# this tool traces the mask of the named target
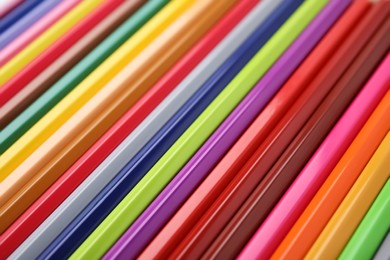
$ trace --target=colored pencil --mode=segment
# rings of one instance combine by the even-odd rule
[[[164,0],[147,4],[138,11],[133,17],[129,18],[126,22],[104,41],[93,51],[88,55],[74,68],[62,78],[58,84],[59,89],[55,88],[56,89],[51,88],[42,98],[43,100],[39,103],[47,107],[46,99],[50,99],[52,96],[65,91],[64,88],[71,88],[78,84],[82,79],[97,67],[104,61],[106,60],[106,65],[102,64],[102,68],[98,70],[99,72],[112,68],[113,63],[107,64],[107,63],[112,62],[121,57],[121,55],[126,53],[126,51],[134,55],[134,48],[141,45],[146,40],[150,41],[151,39],[146,38],[146,32],[141,30],[140,35],[134,38],[136,39],[129,38],[135,33],[155,14],[168,2]],[[6,191],[5,187],[10,179],[7,179],[1,184],[3,192],[0,197],[0,204],[3,205],[21,186],[14,190]],[[113,58],[107,58],[117,50],[117,53]],[[2,133],[2,137],[6,136],[7,127]],[[158,21],[151,29],[157,31],[154,27],[160,24]],[[93,84],[94,78],[89,78],[90,84]],[[12,182],[6,187],[10,188],[13,187],[13,182]],[[125,44],[120,49],[119,47],[125,42]]]
[[[204,226],[206,229],[201,230],[202,234],[198,234],[192,237],[193,232],[189,233],[192,235],[187,239],[183,240],[183,242],[178,245],[176,249],[170,257],[183,257],[197,255],[199,258],[207,249],[206,245],[212,243],[213,239],[218,235],[218,230],[220,230],[222,226],[216,227],[217,226],[211,227],[214,224],[209,223]],[[238,252],[232,253],[233,252],[239,250],[240,246],[240,239],[245,239],[245,235],[244,237],[238,239],[236,244],[231,247],[231,251],[228,257],[232,257],[235,254]],[[332,4],[331,9],[341,7],[339,2],[337,5]],[[271,86],[268,83],[264,82],[263,86],[267,86],[268,90]],[[261,97],[254,98],[258,104],[261,98]],[[288,66],[293,70],[295,68],[291,67],[291,62],[288,62]],[[344,2],[344,7],[348,6],[348,2]],[[223,225],[223,221],[218,221],[218,223]],[[332,13],[336,10],[331,10]],[[246,106],[246,103],[241,105]],[[278,76],[280,78],[280,72]],[[229,121],[224,123],[230,123]],[[262,84],[263,82],[259,83]],[[226,143],[227,141],[223,142]]]
[[[59,181],[60,186],[55,184],[50,189],[54,188],[54,192],[45,192],[51,195],[44,199],[46,205],[51,205],[52,210],[68,195],[85,179],[92,170],[98,166],[99,162],[113,150],[137,125],[141,120],[145,118],[150,111],[157,106],[159,102],[169,94],[170,90],[180,82],[212,49],[235,26],[256,3],[256,0],[247,0],[238,5],[211,30],[207,34],[192,50],[153,87],[122,119],[85,154],[80,158],[76,164],[61,177],[64,181]],[[20,227],[6,232],[7,242],[12,242],[21,237],[21,234],[17,235],[14,233],[25,232],[25,229],[32,226],[31,222],[32,216],[29,216],[20,222],[25,228]],[[38,213],[47,217],[49,213],[42,213],[43,209],[38,206],[34,209],[34,213]],[[66,195],[57,191],[67,191]],[[20,207],[24,200],[17,204]],[[29,197],[34,196],[37,192],[36,190],[33,195],[29,195]],[[61,200],[56,194],[62,196]],[[39,188],[46,185],[40,184]]]
[[[0,259],[154,259],[345,259],[355,258],[388,260],[390,193],[390,37],[390,2],[386,0],[172,0],[87,0],[0,0]]]
[[[214,72],[227,58],[255,29],[259,20],[256,16],[260,12],[256,12],[254,16],[244,21],[228,35],[214,51],[191,72],[153,112],[126,138],[122,144],[118,146],[88,178],[51,214],[15,252],[14,255],[20,256],[29,255],[33,252],[43,250],[60,232],[64,228],[68,225],[73,218],[77,216],[80,212],[98,193],[113,177],[112,170],[117,172],[123,167],[116,161],[121,157],[116,154],[123,151],[126,156],[132,156],[143,147],[146,143],[164,124],[179,108]],[[51,205],[52,202],[56,202],[56,198],[50,197],[52,191],[58,191],[54,185],[45,195],[49,198],[51,202],[47,203],[40,204],[39,201],[34,204],[40,205]],[[76,165],[69,170],[76,173],[83,170]],[[42,211],[33,211],[39,217]],[[46,199],[44,195],[42,200]]]
[[[194,226],[196,222],[200,219],[207,209],[216,199],[219,194],[227,185],[230,179],[237,174],[237,170],[231,170],[238,166],[232,160],[228,160],[222,167],[213,171],[198,188],[195,192],[169,222],[150,245],[150,251],[155,250],[152,248],[160,248],[167,240],[169,245],[166,250],[167,251],[176,246],[183,238]],[[351,58],[346,59],[344,52],[339,51],[337,56],[334,57],[327,65],[322,73],[319,73],[317,80],[313,88],[320,82],[324,84],[332,84],[327,75],[334,73],[340,73],[339,69],[334,67],[334,64],[342,64],[341,59],[344,63],[343,66],[346,67]],[[312,60],[302,69],[305,73],[307,70],[307,66],[312,69],[323,67],[323,59],[329,55],[329,52],[325,52],[326,55],[322,56],[324,50],[320,48],[321,52],[317,53],[321,57],[320,62],[317,66],[312,67]],[[286,84],[299,84],[304,81],[302,88],[306,87],[307,82],[311,78],[305,77],[301,77],[302,74],[297,74],[296,78],[294,77]],[[263,125],[268,121],[263,118],[260,120],[256,119],[257,124],[251,130],[256,133],[260,130],[265,130]],[[355,43],[352,38],[348,42],[344,43],[344,49],[348,49],[351,57],[351,50],[355,49],[356,54],[356,48],[351,48]],[[229,172],[225,175],[226,171],[222,170],[226,165],[230,166]],[[345,36],[345,34],[337,34],[340,42]],[[247,149],[248,145],[240,146],[240,149]],[[280,102],[276,102],[276,107],[280,107]],[[251,148],[254,150],[259,146],[256,145]],[[236,152],[233,158],[241,153]],[[330,46],[327,42],[322,46]],[[291,105],[284,109],[291,108]],[[312,77],[315,75],[314,69]],[[267,111],[267,115],[272,114]],[[198,227],[203,227],[200,223]],[[333,46],[332,52],[336,45]],[[203,220],[208,221],[205,217]],[[272,112],[276,109],[272,108]],[[255,183],[250,184],[255,186]],[[245,192],[251,192],[249,190]]]
[[[139,56],[141,57],[123,71],[121,75],[132,75],[132,78],[127,78],[123,76],[119,84],[115,83],[110,85],[105,94],[98,93],[100,100],[95,97],[87,104],[88,108],[83,108],[79,111],[85,111],[80,116],[85,118],[78,121],[72,122],[73,118],[68,122],[44,144],[37,150],[37,152],[41,149],[51,149],[50,155],[55,153],[49,144],[54,144],[50,139],[59,140],[63,140],[63,138],[68,138],[66,142],[69,148],[65,149],[66,153],[60,151],[62,144],[55,144],[54,148],[63,153],[55,158],[57,166],[50,165],[50,171],[38,176],[39,183],[33,180],[34,190],[29,192],[36,193],[38,189],[42,193],[64,170],[60,171],[54,167],[68,168],[65,164],[71,165],[72,161],[69,157],[74,158],[73,161],[86,150],[91,143],[100,136],[98,130],[102,133],[107,129],[115,118],[121,116],[117,110],[115,114],[107,115],[111,118],[106,119],[102,116],[99,120],[104,119],[105,121],[97,123],[93,122],[91,128],[80,133],[80,126],[78,122],[89,122],[85,117],[97,117],[87,113],[103,107],[101,100],[107,101],[114,92],[111,92],[116,88],[126,88],[130,82],[134,82],[134,79],[139,78],[141,68],[144,75],[149,74],[158,75],[158,73],[164,73],[165,67],[160,65],[156,71],[144,69],[152,66],[149,64],[141,64],[147,59],[143,56]],[[148,58],[149,61],[155,60],[158,55],[163,63],[163,55],[159,53],[169,45],[173,49],[175,45],[171,42],[178,34],[181,37],[188,37],[185,41],[185,45],[178,45],[175,53],[178,55],[185,52],[186,48],[191,47],[191,41],[193,42],[203,34],[226,9],[221,8],[211,5],[208,10],[213,11],[208,16],[204,16],[203,20],[198,20],[198,27],[192,25],[192,32],[187,29],[192,20],[190,19],[197,19],[194,12],[189,16],[184,16],[176,23],[182,26],[176,26],[170,31],[171,37],[164,35],[160,41],[159,45],[155,45],[146,55],[150,56],[155,55],[155,57]],[[134,89],[127,94],[122,93],[120,102],[126,98],[126,106],[130,106],[132,102],[137,102],[136,97],[142,95],[141,91],[145,91],[152,86],[153,82],[149,81],[142,81],[134,85]],[[169,60],[164,62],[167,70],[169,67],[169,62],[173,63],[175,55],[169,54]],[[74,134],[78,135],[74,143],[69,140],[69,135],[73,138]],[[202,8],[208,8],[204,5],[198,8],[198,17]],[[23,194],[26,198],[30,198],[30,194]],[[14,205],[19,208],[19,204],[15,201]],[[43,152],[38,152],[42,155],[49,153]],[[230,6],[225,3],[224,7],[228,8]],[[35,163],[40,160],[34,158]],[[184,31],[190,32],[188,36]],[[163,43],[167,46],[160,47]],[[80,141],[80,136],[85,139]],[[26,201],[22,197],[20,201]],[[113,111],[111,108],[107,111]],[[195,10],[194,6],[191,10]],[[100,124],[100,128],[96,126]],[[122,90],[115,90],[116,92]],[[76,113],[76,116],[80,114]],[[68,136],[60,137],[66,135]]]
[[[283,49],[279,49],[278,56],[281,55],[288,46],[299,34],[314,16],[308,16],[306,12],[310,9],[319,10],[319,8],[327,2],[309,2],[304,3],[281,28],[265,46],[244,69],[228,86],[206,110],[178,141],[151,170],[145,178],[137,185],[133,191],[129,193],[125,200],[129,200],[129,203],[122,206],[129,207],[132,203],[136,202],[135,198],[141,195],[144,198],[149,195],[145,192],[151,192],[145,183],[154,183],[150,180],[163,182],[163,184],[167,181],[163,179],[167,176],[159,176],[158,174],[160,170],[164,170],[166,166],[179,170],[180,165],[175,167],[165,163],[165,158],[177,152],[175,147],[183,144],[180,142],[185,142],[187,138],[198,147],[202,144],[203,140],[202,138],[200,144],[191,140],[192,135],[196,136],[192,129],[198,128],[203,129],[197,124],[208,118],[209,109],[214,109],[214,106],[217,106],[219,101],[225,99],[224,94],[231,90],[229,89],[242,80],[241,76],[250,74],[246,71],[253,68],[251,67],[263,58],[263,54],[267,51],[268,47],[270,47],[281,39],[278,37],[286,37],[285,35],[289,30],[289,41],[285,41],[286,46],[279,43],[278,47],[283,47]],[[173,246],[169,243],[160,244],[157,248],[153,246],[154,242],[152,242],[150,246],[145,250],[141,256],[141,258],[145,257],[166,256]],[[212,131],[202,130],[210,135],[212,132],[219,124],[216,124]],[[260,76],[253,80],[258,80],[265,72],[264,70]],[[184,157],[181,166],[188,158]],[[120,203],[116,210],[122,209]],[[307,19],[301,19],[303,15]],[[166,175],[166,171],[164,171],[164,175]],[[159,163],[163,164],[160,167]],[[252,81],[251,84],[256,83]],[[254,77],[255,74],[250,77]]]
[[[15,8],[2,18],[2,20],[0,24],[0,33],[3,34],[6,30],[20,19],[33,10],[40,4],[41,0],[28,0],[30,1],[25,1],[20,4],[17,6]]]
[[[371,205],[390,176],[390,170],[389,166],[390,156],[390,133],[388,132],[368,163],[349,191],[342,202],[333,215],[305,257],[312,259],[326,259],[338,257],[344,247]],[[334,196],[339,195],[335,192]]]
[[[140,174],[139,172],[145,171],[146,167],[151,167],[150,164],[154,162],[149,160],[144,160],[144,158],[150,157],[150,155],[146,156],[142,155],[142,161],[137,161],[137,165],[134,169],[138,172],[134,175],[130,170],[130,174],[125,171],[130,168],[126,166],[124,172],[119,174],[113,182],[114,184],[110,184],[102,193],[104,197],[109,198],[109,200],[101,199],[95,199],[88,207],[88,212],[84,212],[79,215],[78,219],[74,219],[74,223],[78,223],[77,228],[83,226],[83,230],[87,230],[94,226],[98,224],[91,220],[91,216],[94,220],[98,214],[102,216],[97,218],[101,219],[105,215],[103,214],[108,214],[110,209],[112,209],[115,205],[115,201],[117,201],[119,196],[123,196],[123,189],[131,189],[131,185],[135,185],[131,183],[136,183],[136,180],[128,181],[123,181],[124,177],[121,177],[124,173],[132,178],[139,178]],[[150,141],[154,145],[150,148],[147,148],[147,152],[153,156],[151,158],[157,158],[158,154],[163,153],[164,149],[168,149],[169,145],[168,147],[165,140],[163,144],[161,141],[156,142]],[[192,115],[191,114],[184,116],[179,117],[180,121],[184,118],[188,121],[194,117],[193,113],[200,113],[197,111],[201,111],[201,108],[195,108],[196,103],[190,106]],[[211,80],[212,84],[216,82],[219,84],[214,86],[211,85],[211,90],[215,93],[224,86],[225,82],[229,80],[225,78],[222,82],[214,80]],[[166,139],[167,134],[172,136],[172,133],[163,129],[172,129],[175,127],[169,126],[170,127],[165,127],[159,132],[164,133],[164,137],[157,137],[156,140],[162,140]],[[199,103],[199,99],[204,107],[207,103],[204,102],[210,102],[210,97],[204,98],[199,98],[199,96],[196,96],[193,102],[195,101]],[[257,40],[253,39],[250,41],[254,42],[258,41],[254,46],[262,44],[263,40]],[[72,228],[68,228],[72,232],[76,234],[81,234],[78,232]],[[112,186],[116,187],[121,187],[111,191],[110,191]],[[244,54],[245,59],[249,59],[248,53]],[[188,111],[188,107],[186,104],[184,111]],[[119,179],[121,183],[120,185],[114,183],[118,181]],[[180,126],[178,131],[182,131],[183,126]],[[205,92],[203,89],[201,93],[207,93],[210,91]],[[169,137],[168,141],[169,140],[173,140],[173,137]],[[222,73],[217,73],[217,75],[225,75]],[[178,121],[175,117],[173,122]],[[233,67],[233,71],[238,69]],[[167,148],[162,148],[162,146],[167,146]],[[117,196],[117,198],[113,199],[113,196]],[[210,89],[209,85],[206,87]],[[74,225],[71,223],[70,227]],[[109,196],[105,194],[107,192]],[[231,64],[229,60],[229,64]],[[100,195],[97,197],[101,197]],[[250,51],[254,52],[253,50]],[[241,56],[238,57],[242,58]],[[239,63],[243,64],[242,62]],[[156,135],[159,136],[160,134]],[[158,148],[158,150],[155,149]],[[152,153],[149,152],[152,151]],[[150,160],[156,160],[152,159]]]
[[[112,10],[116,6],[109,3],[106,11],[98,11],[96,14],[95,9],[101,9],[100,5],[91,11],[88,5],[81,9],[77,9],[84,6],[79,6],[66,15],[23,50],[18,57],[28,57],[32,55],[32,58],[15,72],[10,79],[5,82],[1,83],[3,87],[0,90],[0,106],[3,106],[11,98],[22,89],[36,76],[56,59],[63,54],[63,52],[80,39],[97,21],[105,16],[107,11]],[[22,118],[22,125],[17,121],[12,125],[4,130],[3,135],[0,140],[0,153],[2,153],[15,143],[22,135],[42,117],[42,114],[37,116],[37,113],[31,113],[27,112],[28,118]],[[75,22],[82,22],[74,28],[68,27],[67,20],[74,19],[76,15],[80,16]],[[50,41],[47,37],[52,37],[53,44],[45,49],[40,48],[42,41]],[[3,75],[7,76],[7,63],[2,69]],[[93,13],[90,16],[86,11]],[[80,11],[86,13],[81,13],[83,16],[80,15]],[[102,3],[103,6],[107,4]]]
[[[14,23],[2,33],[2,37],[0,39],[0,50],[9,44],[16,38],[25,31],[36,22],[43,16],[45,15],[61,2],[63,0],[53,0],[51,1],[44,1],[38,4],[37,7],[33,9],[27,14]]]
[[[386,36],[390,33],[390,23],[386,26],[382,26],[366,45],[364,49],[358,56],[308,120],[300,131],[264,178],[252,192],[245,202],[236,213],[208,249],[204,256],[205,258],[212,257],[220,257],[233,255],[238,253],[242,248],[236,247],[237,244],[245,245],[252,235],[275,205],[315,150],[328,133],[349,104],[354,98],[376,67],[386,53],[390,45],[390,38]]]
[[[372,259],[379,248],[382,241],[386,236],[387,233],[390,228],[390,180],[388,179],[378,196],[361,222],[339,257],[339,259],[348,259],[360,257],[367,259]]]
[[[13,40],[12,44],[8,45],[4,49],[0,50],[0,67],[2,67],[18,53],[24,48],[38,37],[46,30],[54,24],[77,5],[82,0],[68,0],[63,2],[57,6],[50,12],[44,16],[35,24],[27,30],[14,40]]]
[[[3,86],[0,90],[1,99],[0,100],[0,106],[2,106],[6,103],[16,94],[21,90],[32,80],[36,77],[56,60],[64,54],[71,46],[75,44],[87,34],[93,27],[97,25],[122,4],[124,0],[111,0],[113,1],[104,2],[99,6],[88,14],[72,28],[71,28],[56,40],[53,44],[43,51],[28,64],[25,66],[8,81]]]
[[[57,171],[51,174],[46,176],[46,179],[39,175],[39,172],[35,173],[34,177],[29,181],[11,197],[8,201],[2,208],[2,213],[0,217],[3,221],[0,230],[4,230],[8,223],[12,223],[28,206],[44,192],[63,171],[61,173],[58,169]],[[100,25],[104,28],[99,28],[100,26],[95,27],[95,29],[99,29],[99,34],[102,33],[101,29],[105,29],[107,35],[109,33],[108,29],[115,29],[115,25],[117,25],[129,15],[138,8],[142,1],[133,1],[131,2],[127,2],[118,9],[112,13],[112,16],[109,16],[107,20]],[[86,43],[91,43],[91,40],[95,41],[96,39],[90,38]],[[90,32],[95,36],[96,32],[94,30]],[[99,38],[104,37],[104,33],[103,35],[97,35]]]
[[[34,183],[35,189],[40,189],[43,191],[49,185],[88,149],[90,145],[102,135],[131,105],[136,103],[139,98],[151,87],[158,78],[159,72],[162,76],[163,71],[169,68],[168,62],[166,67],[161,65],[154,71],[145,69],[152,65],[141,65],[145,58],[142,55],[138,60],[128,66],[122,73],[122,75],[128,75],[117,82],[106,87],[95,97],[70,120],[56,133],[52,136],[27,159],[23,165],[30,165],[23,169],[28,172],[32,170],[35,166],[39,169],[50,167],[49,171],[42,174],[38,173],[40,183]],[[184,34],[182,36],[188,37],[184,45],[179,46],[175,53],[179,55],[187,50],[195,40],[201,36],[213,23],[213,19],[218,19],[224,9],[218,9],[218,11],[207,20],[205,15],[204,21],[198,20],[199,28],[193,26],[188,35]],[[156,52],[165,48],[165,46],[155,49],[150,55],[149,61],[162,56]],[[152,76],[139,80],[141,72],[144,76],[148,73]],[[117,99],[111,107],[106,107],[107,102]],[[172,65],[175,56],[171,54],[168,60]],[[170,40],[178,34],[173,34],[172,38],[164,37]],[[184,28],[178,28],[183,31],[187,30]],[[128,89],[128,85],[132,85],[132,88]],[[51,153],[43,152],[45,149]],[[95,116],[98,114],[102,115],[99,117]],[[30,176],[30,173],[23,174]],[[32,166],[30,162],[34,162]],[[59,168],[63,168],[62,172]]]
[[[96,123],[92,122],[91,126],[86,133],[89,133],[84,142],[79,142],[79,145],[86,147],[86,141],[93,139],[97,139],[104,130],[109,128],[113,123],[155,83],[159,76],[166,72],[175,61],[182,56],[192,44],[207,31],[212,24],[225,12],[234,1],[229,2],[225,2],[223,7],[218,3],[207,1],[208,2],[195,3],[192,7],[190,12],[184,14],[165,32],[153,43],[131,63],[110,83],[79,111],[58,132],[60,137],[56,140],[64,140],[66,143],[58,143],[58,146],[68,143],[82,125],[96,119],[95,113],[102,115]],[[50,254],[61,255],[68,254],[72,252],[82,240],[71,239],[60,241],[61,245],[57,247],[55,251],[51,251]],[[115,101],[112,108],[108,107],[106,111],[102,111],[102,108],[106,107],[106,102]],[[40,148],[50,145],[50,141]],[[82,239],[82,233],[78,233],[78,237]],[[77,148],[71,154],[79,152]],[[85,228],[85,236],[88,234]],[[133,88],[128,88],[129,84]],[[81,136],[86,136],[83,132]],[[169,48],[170,52],[166,52]],[[62,248],[66,248],[65,252]],[[45,255],[47,251],[42,254]]]
[[[104,86],[120,71],[145,48],[186,9],[192,4],[194,0],[188,0],[184,1],[179,1],[171,2],[168,8],[163,8],[168,11],[161,12],[155,17],[147,23],[144,27],[125,43],[112,55],[86,78],[68,95],[52,109],[38,122],[32,127],[2,155],[2,160],[0,164],[1,173],[0,180],[3,180],[9,173],[15,169],[37,148],[45,141],[82,106]]]
[[[244,256],[265,257],[270,257],[311,199],[342,156],[367,120],[386,92],[390,87],[390,76],[387,72],[390,68],[390,55],[388,55],[379,68],[365,86],[342,117],[299,175],[273,210],[257,231],[242,253]]]
[[[388,113],[390,106],[390,91],[388,90],[385,96],[380,103],[357,136],[324,183],[304,211],[277,249],[273,256],[274,258],[295,256],[293,257],[304,257],[335,211],[352,185],[371,157],[390,128],[390,114]],[[332,198],[332,201],[326,198]]]
[[[91,1],[82,2],[73,9],[63,17],[55,24],[46,31],[31,43],[19,53],[4,65],[1,69],[2,76],[0,79],[0,85],[2,85],[9,80],[16,74],[26,65],[37,57],[42,51],[53,43],[62,35],[78,22],[90,12],[103,2],[103,0],[89,0]],[[28,1],[25,3],[34,2],[34,1]],[[41,0],[35,0],[36,3]]]
[[[136,16],[135,21],[127,23],[115,32],[114,35],[106,39],[98,48],[88,55],[73,68],[69,71],[46,92],[24,111],[6,127],[2,131],[3,135],[0,138],[0,153],[4,151],[43,117],[70,92],[80,84],[82,86],[94,83],[90,74],[97,75],[101,77],[105,74],[108,67],[115,66],[108,61],[118,62],[119,58],[108,58],[112,53],[118,49],[118,53],[122,52],[126,53],[131,49],[135,47],[130,43],[124,44],[139,28],[144,25],[151,16],[165,4],[169,0],[161,0],[149,4],[144,10],[147,15],[143,15],[142,12]],[[155,12],[147,14],[149,6],[153,11],[153,8],[157,8]],[[106,60],[105,64],[111,64],[111,66],[101,64]],[[95,69],[100,72],[92,73]],[[123,64],[115,69],[122,68]],[[119,47],[123,44],[123,47]],[[101,86],[96,84],[95,86]],[[97,69],[99,67],[103,68]]]
[[[218,93],[218,89],[223,88],[226,83],[223,82],[229,82],[229,78],[233,77],[235,71],[238,71],[237,66],[242,66],[246,63],[242,59],[249,59],[248,50],[246,54],[241,55],[235,54],[232,59],[226,61],[226,66],[220,67],[224,69],[218,71],[215,73],[216,77],[214,76],[210,79],[206,85],[199,90],[201,94],[206,97],[207,98],[199,98],[200,94],[196,94],[184,105],[184,109],[179,110],[178,115],[179,113],[180,117],[175,117],[166,124],[170,127],[165,126],[149,143],[147,146],[148,148],[141,150],[140,153],[144,153],[149,154],[148,156],[152,155],[151,160],[144,160],[146,157],[142,154],[142,160],[138,161],[136,158],[129,163],[134,166],[124,168],[125,170],[120,173],[116,178],[115,182],[121,181],[122,182],[121,186],[125,185],[123,189],[130,189],[136,182],[136,180],[131,181],[132,186],[126,188],[127,182],[122,181],[123,177],[119,177],[125,174],[132,178],[136,178],[133,176],[142,176],[144,169],[150,168],[153,164],[153,160],[157,160],[158,158],[156,154],[160,154],[160,156],[163,154],[164,150],[168,149],[170,145],[167,141],[161,142],[160,140],[167,139],[171,144],[174,140],[176,134],[177,137],[185,129],[185,125],[190,123],[191,118],[195,118],[203,109],[201,106],[205,107],[212,98]],[[260,43],[265,41],[261,38],[262,32],[255,37],[252,37],[250,41],[252,46],[250,52],[254,53]],[[94,209],[87,214],[94,212],[93,214],[104,214],[100,208],[103,200],[94,200],[99,202],[98,208]],[[137,171],[141,173],[136,173],[136,175],[130,172],[126,169],[130,169],[132,168],[137,169]],[[115,206],[115,204],[111,206],[104,206],[105,211],[109,212],[109,209]],[[240,62],[234,62],[233,63],[234,59],[241,59]],[[161,136],[171,135],[168,139],[166,137],[162,138]],[[239,64],[235,67],[231,67],[234,63]],[[120,195],[120,194],[124,192],[118,193],[117,189],[113,191]],[[112,203],[112,199],[104,203]],[[176,127],[175,133],[170,129],[175,129]],[[109,192],[113,193],[108,189],[105,193]],[[92,221],[88,219],[88,223],[92,223]],[[260,39],[256,39],[256,37],[260,37]],[[152,141],[154,140],[159,140],[156,142]],[[136,166],[133,165],[136,161]],[[245,44],[249,47],[251,45]],[[84,213],[79,215],[86,215]],[[192,103],[194,105],[188,105]],[[192,109],[188,109],[189,106]],[[184,118],[187,121],[183,121]],[[179,121],[180,125],[177,125]],[[185,123],[180,123],[182,121]],[[95,211],[98,209],[100,211]],[[209,96],[205,96],[206,94]],[[138,179],[139,177],[135,177]],[[151,166],[144,166],[149,165]]]
[[[131,19],[111,37],[101,46],[97,52],[93,52],[89,57],[95,62],[97,57],[101,61],[110,54],[110,52],[114,51],[118,44],[119,44],[132,34],[156,12],[167,2],[164,1],[162,2],[155,2],[145,6],[145,9],[141,9],[140,12]],[[1,196],[4,202],[19,190],[15,188],[13,181],[18,181],[18,179],[10,180],[9,178],[0,185],[4,188],[1,190],[5,192]],[[134,50],[132,44],[131,38],[128,46],[127,47],[130,51]],[[91,60],[87,58],[86,62],[88,65]],[[23,181],[24,175],[20,175],[21,180]],[[136,38],[135,42],[141,39],[140,38]],[[27,176],[26,183],[29,179],[29,176]],[[143,36],[141,36],[142,41]],[[157,23],[158,25],[161,23]],[[145,31],[144,34],[145,37]]]
[[[84,243],[76,252],[76,255],[78,251],[81,255],[85,249],[82,248],[89,248],[86,250],[96,250],[94,248],[97,242],[98,244],[103,243],[108,234],[109,233],[105,233],[108,231],[107,226],[109,226],[118,232],[117,234],[120,235],[131,223],[134,219],[138,215],[140,214],[142,210],[146,205],[129,205],[133,203],[132,198],[130,197],[131,202],[126,205],[122,201],[116,209],[103,221],[103,225],[100,225],[95,231]],[[131,196],[133,191],[134,192],[138,188],[142,189],[141,193],[147,193],[147,196],[149,197],[155,196],[154,194],[159,191],[157,189],[161,189],[161,185],[164,185],[165,180],[163,180],[163,184],[155,182],[157,180],[154,180],[150,182],[147,181],[148,185],[145,185],[144,185],[143,181],[151,177],[150,173],[153,172],[153,167],[147,174],[145,178],[140,181],[124,200],[125,202],[129,200],[129,195]],[[224,99],[224,95],[228,95],[226,93],[237,91],[238,93],[236,93],[235,98],[239,98],[242,94],[240,93],[236,90],[233,88],[237,86],[236,84],[232,84],[230,83],[221,93],[214,101],[218,100],[218,97]],[[121,215],[120,217],[115,216],[116,213],[117,215],[118,207],[129,207],[124,210],[128,212],[124,214],[127,215],[127,213],[131,213],[131,220],[128,215],[126,218],[125,222],[121,220],[124,220]],[[136,174],[138,175],[138,168],[143,169],[138,166],[133,168],[133,167],[130,163],[130,167],[126,166],[124,170],[130,173],[133,169],[137,169],[137,173]],[[236,80],[241,76],[238,75],[247,75],[244,70],[249,70],[254,68],[250,66],[249,67],[247,66],[237,75]],[[172,152],[172,147],[176,147],[178,143],[176,142],[171,148],[162,158],[163,160],[168,154],[168,158],[171,158],[171,155],[169,155],[170,151]],[[256,59],[251,61],[252,66],[256,66],[255,64],[264,57],[259,56],[261,57],[256,60]],[[170,178],[168,174],[171,174],[175,172],[169,173],[172,171],[164,171],[164,177],[162,176],[163,178],[167,177]],[[213,103],[211,103],[211,104],[203,113],[200,117],[209,109],[213,106],[220,106]],[[237,101],[232,100],[234,101],[230,102],[224,102],[225,104],[229,104],[229,106],[234,105]],[[121,219],[120,221],[110,222],[110,218],[114,218]],[[136,180],[131,180],[131,185],[135,185],[137,183],[138,179],[134,179]],[[264,48],[259,51],[257,55],[258,55],[266,51]],[[183,138],[186,134],[182,135],[178,140],[178,142],[180,142],[180,138],[183,139]],[[274,18],[270,18],[270,20],[266,20],[271,22]],[[243,87],[247,88],[251,86],[245,85]],[[210,111],[215,111],[215,108],[212,108]],[[201,130],[201,133],[203,134],[206,132]],[[144,194],[142,194],[143,199],[145,199]],[[152,189],[154,190],[145,191],[148,189]],[[157,163],[157,166],[160,162],[161,164],[161,160]],[[214,116],[212,112],[210,116]],[[172,168],[172,165],[167,166]],[[258,41],[262,43],[262,40]],[[247,57],[247,54],[243,55]],[[197,130],[197,127],[193,128]],[[275,39],[279,40],[278,37]],[[148,202],[143,201],[147,204]],[[200,118],[198,117],[197,121]],[[185,107],[185,109],[189,109],[187,108]],[[177,146],[181,147],[181,145]],[[121,190],[123,186],[124,185],[122,185]],[[150,200],[148,197],[148,201]],[[132,208],[132,210],[128,209]],[[266,22],[266,23],[264,25],[268,23]],[[149,186],[150,183],[151,186]],[[110,237],[112,237],[111,234]],[[282,10],[284,9],[279,9]],[[265,72],[260,72],[263,73]],[[218,85],[220,84],[219,82]],[[197,122],[196,120],[195,123]],[[193,124],[192,127],[194,126]],[[187,138],[186,136],[185,139]],[[205,137],[200,137],[203,138]]]
[[[138,0],[136,1],[131,1],[130,3],[124,2],[121,8],[117,9],[110,15],[100,23],[98,23],[95,27],[85,34],[85,36],[72,46],[50,65],[46,69],[41,71],[39,75],[29,83],[3,106],[0,112],[0,128],[4,127],[9,123],[42,94],[86,56],[91,52],[118,27],[139,7],[143,0]],[[58,44],[54,43],[50,48],[53,48]],[[94,54],[96,60],[99,56]],[[82,73],[80,69],[78,73]],[[64,91],[61,95],[65,95]],[[125,37],[127,33],[122,36]]]
[[[373,259],[376,260],[388,260],[390,257],[390,232],[388,231],[386,238],[385,238],[380,247],[376,253]]]
[[[98,166],[99,162],[113,150],[137,125],[141,120],[145,118],[150,111],[157,106],[162,99],[169,94],[170,90],[180,82],[218,43],[245,15],[256,2],[255,0],[247,0],[238,5],[211,30],[207,34],[196,46],[183,57],[181,61],[170,70],[133,108],[108,132],[61,177],[62,178],[50,187],[53,191],[46,192],[47,196],[43,196],[39,200],[44,202],[36,202],[30,209],[30,213],[25,213],[26,218],[22,218],[17,221],[10,230],[5,233],[7,243],[12,243],[13,249],[16,249],[15,242],[21,239],[27,237],[26,230],[32,233],[31,221],[38,222],[33,217],[38,217],[41,222],[61,203],[88,175],[92,170]],[[43,206],[44,204],[48,205],[51,211]],[[35,194],[43,191],[34,191]],[[18,208],[24,202],[20,202]],[[38,185],[39,188],[44,185]],[[9,244],[7,248],[12,247]]]

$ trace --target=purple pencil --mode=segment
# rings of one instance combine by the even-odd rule
[[[110,259],[133,258],[137,256],[167,222],[224,155],[261,111],[299,65],[343,12],[351,2],[351,0],[332,0],[295,41],[283,55],[236,108],[200,149],[144,212],[122,236],[104,257],[105,260]]]

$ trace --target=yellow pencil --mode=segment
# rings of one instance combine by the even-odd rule
[[[348,241],[368,210],[371,205],[390,176],[390,169],[389,165],[390,159],[390,131],[386,136],[362,172],[359,177],[322,232],[304,259],[336,259],[342,251]]]
[[[174,21],[196,1],[194,0],[177,0],[170,3],[165,7],[131,38],[126,42],[72,91],[6,151],[0,158],[0,181],[4,180],[11,172],[15,169],[38,147],[45,141],[63,124],[106,84],[129,63]]]

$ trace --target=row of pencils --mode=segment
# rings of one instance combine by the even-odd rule
[[[390,0],[0,0],[0,259],[296,259],[390,259]]]

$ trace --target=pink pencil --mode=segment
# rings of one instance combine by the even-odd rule
[[[365,86],[338,122],[299,175],[295,181],[289,188],[282,198],[248,243],[241,253],[239,258],[242,259],[262,258],[263,256],[272,254],[316,193],[365,123],[372,112],[390,87],[390,53],[385,59]]]
[[[43,32],[52,25],[82,0],[68,0],[64,1],[55,8],[36,23],[30,28],[13,41],[12,43],[3,49],[0,53],[0,67],[7,63],[11,59],[26,46],[35,39]]]

